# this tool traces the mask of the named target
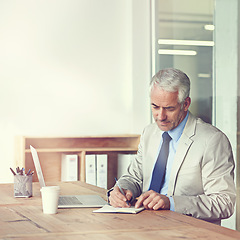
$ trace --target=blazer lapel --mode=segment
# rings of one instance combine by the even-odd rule
[[[174,194],[175,187],[178,173],[181,166],[184,160],[188,150],[193,142],[194,141],[190,138],[195,134],[196,120],[196,119],[190,112],[189,115],[188,120],[187,122],[181,137],[180,138],[179,142],[172,167],[171,173],[169,181],[168,191],[168,195],[171,196]]]
[[[162,132],[155,123],[154,126],[154,130],[147,140],[147,143],[149,147],[146,147],[147,151],[145,154],[144,159],[146,159],[147,160],[144,165],[143,169],[144,173],[144,183],[143,191],[147,191],[149,187],[152,176],[152,172],[155,165],[155,163],[157,159],[160,143],[162,136]]]
[[[149,175],[151,176],[153,168],[154,168],[156,160],[157,160],[158,153],[159,151],[160,143],[162,136],[163,131],[161,131],[157,126],[154,132],[151,137],[150,142],[150,144],[151,148],[149,154],[148,152],[148,156],[151,156],[148,159],[148,163],[149,169],[147,170],[151,172],[150,173]]]

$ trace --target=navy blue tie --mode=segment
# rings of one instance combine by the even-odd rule
[[[171,139],[171,138],[167,132],[164,132],[162,136],[163,140],[163,142],[156,162],[154,168],[152,175],[152,178],[149,190],[153,190],[157,192],[161,192],[160,191],[164,182],[165,175],[166,169],[166,165],[168,157],[169,151],[169,143]]]

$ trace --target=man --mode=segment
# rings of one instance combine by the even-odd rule
[[[147,209],[153,210],[168,209],[221,225],[221,220],[229,217],[233,214],[236,196],[235,192],[234,177],[234,161],[231,146],[227,137],[218,129],[211,125],[204,122],[200,119],[195,117],[188,111],[191,101],[189,96],[190,88],[190,81],[187,75],[180,70],[169,68],[158,72],[152,79],[150,86],[150,93],[152,112],[155,122],[146,127],[142,134],[137,155],[128,168],[128,173],[120,178],[118,182],[123,189],[125,196],[118,190],[120,189],[116,186],[109,191],[109,203],[116,207],[129,207],[138,196],[135,206],[137,208],[142,205]],[[162,136],[163,132],[167,132],[169,136],[169,142],[165,144],[168,150],[160,150],[163,143]],[[161,166],[162,158],[161,151],[165,152],[167,161],[166,166]],[[161,186],[160,175],[163,174],[163,182]],[[155,190],[154,184],[160,190]],[[166,172],[161,170],[166,168]],[[162,173],[156,171],[162,171]]]

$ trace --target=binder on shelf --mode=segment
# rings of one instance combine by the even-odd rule
[[[86,173],[85,171],[86,177],[86,183],[94,185],[96,185],[96,155],[94,154],[90,154],[92,155],[87,154],[85,157],[85,164],[86,170],[85,168]]]
[[[97,155],[97,186],[103,188],[107,189],[107,162],[108,158],[107,154],[101,154]]]
[[[61,169],[61,181],[77,181],[78,179],[78,155],[73,154],[75,155],[62,154]]]
[[[136,154],[118,154],[118,168],[117,177],[119,178],[123,175],[127,173],[127,169],[132,160],[135,158]]]

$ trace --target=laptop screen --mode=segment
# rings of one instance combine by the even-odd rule
[[[41,188],[46,186],[45,183],[43,176],[43,175],[39,159],[36,149],[30,145],[30,149],[32,154],[33,160],[37,174],[40,185],[40,189]]]

